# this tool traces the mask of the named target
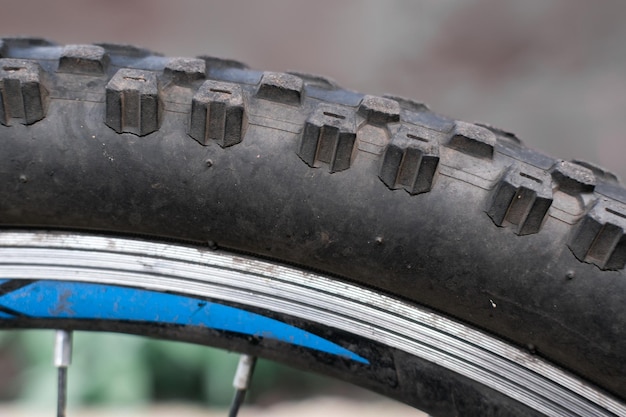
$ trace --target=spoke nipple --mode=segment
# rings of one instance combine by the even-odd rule
[[[62,330],[57,330],[55,338],[54,363],[55,367],[67,367],[71,364],[72,348],[72,334],[70,331]]]
[[[243,404],[248,387],[253,373],[257,358],[250,355],[243,354],[240,357],[239,361],[233,382],[233,386],[236,391],[229,412],[229,417],[236,417],[240,407]]]
[[[254,368],[256,361],[256,357],[244,354],[240,356],[239,362],[233,382],[233,387],[238,390],[247,390]]]

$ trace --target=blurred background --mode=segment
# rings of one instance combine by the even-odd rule
[[[0,0],[0,34],[42,36],[63,43],[117,42],[137,44],[171,56],[212,55],[240,60],[255,68],[266,70],[296,70],[329,76],[347,88],[375,94],[391,93],[421,100],[436,111],[462,120],[485,122],[516,133],[528,145],[559,158],[584,160],[604,167],[625,179],[626,167],[622,159],[626,152],[626,24],[626,3],[622,1],[548,0],[433,0],[427,1],[397,0],[231,1],[183,0],[60,0],[53,2]],[[211,381],[218,372],[204,370],[233,367],[237,358],[190,347],[165,347],[155,342],[106,336],[88,348],[96,351],[88,362],[99,370],[84,374],[72,368],[76,400],[88,404],[105,402],[137,404],[156,398],[169,399],[187,398],[189,391],[181,386],[200,386],[192,399],[200,403],[223,404],[224,394]],[[49,377],[51,342],[38,342],[39,338],[52,337],[34,333],[28,336],[3,335],[0,364],[0,395],[6,399],[40,400],[54,395],[51,387],[44,388],[44,380]],[[290,375],[284,369],[267,366],[262,381],[282,380],[307,392],[320,385],[338,393],[349,388]],[[157,384],[152,378],[180,365],[195,370],[193,382],[175,381],[171,389]],[[127,378],[108,388],[97,379],[117,375],[123,369]],[[349,391],[352,397],[362,398],[363,392]],[[269,401],[258,394],[256,402]],[[170,365],[182,357],[184,364]]]
[[[159,416],[196,417],[226,416],[233,394],[232,382],[239,358],[238,354],[202,346],[151,339],[128,335],[86,332],[74,332],[73,353],[68,380],[69,417],[102,417],[106,416],[151,417]],[[241,417],[281,416],[376,417],[386,413],[396,416],[422,416],[418,411],[346,383],[326,377],[301,371],[270,361],[258,359],[244,407],[240,413]],[[23,417],[55,416],[57,388],[57,372],[52,363],[54,340],[54,330],[0,331],[0,416]]]

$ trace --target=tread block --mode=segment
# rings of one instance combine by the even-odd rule
[[[142,137],[159,129],[160,122],[161,104],[159,94],[159,86],[156,74],[149,71],[130,69],[120,69],[109,82],[106,87],[106,124],[119,133],[133,133]]]
[[[300,106],[303,96],[304,81],[301,78],[291,74],[285,73],[269,72],[265,72],[262,77],[260,83],[257,93],[257,98],[263,99],[289,105],[296,106]]]
[[[462,152],[476,157],[492,159],[496,142],[496,137],[494,133],[483,127],[470,123],[457,121],[452,133],[452,137],[449,142],[448,146]]]
[[[206,62],[201,59],[177,58],[171,58],[164,68],[164,74],[172,78],[173,81],[178,84],[187,84],[197,80],[200,80],[206,78]]]
[[[23,124],[30,125],[44,118],[46,110],[48,92],[42,82],[41,75],[41,68],[38,63],[28,60],[0,58],[0,124],[9,125],[12,119],[21,119]]]
[[[596,178],[592,170],[577,163],[565,161],[559,161],[551,170],[552,176],[559,189],[560,190],[569,194],[589,193],[594,191],[596,184]]]
[[[288,71],[287,73],[291,75],[299,77],[303,80],[305,84],[319,88],[324,89],[335,89],[340,88],[335,80],[321,75],[297,71]]]
[[[589,169],[592,171],[596,178],[602,180],[606,182],[611,182],[619,185],[619,179],[616,174],[608,171],[603,168],[591,163],[585,161],[577,160],[570,161],[573,163]]]
[[[110,60],[108,55],[103,47],[95,45],[67,45],[63,48],[59,62],[58,72],[80,74],[89,74],[100,75],[105,74]]]
[[[110,43],[100,43],[94,44],[105,49],[109,54],[133,58],[142,58],[152,56],[162,56],[162,54],[156,53],[148,49],[138,47],[133,45]]]
[[[399,105],[401,109],[404,109],[413,112],[424,112],[429,111],[429,107],[425,103],[416,101],[415,100],[389,94],[386,94],[382,97],[396,101]]]
[[[503,226],[507,223],[517,226],[516,234],[521,235],[533,234],[539,232],[542,224],[547,215],[553,201],[551,176],[544,171],[528,166],[523,167],[515,167],[506,173],[494,190],[487,213],[497,226]]]
[[[298,155],[304,161],[311,167],[318,167],[322,163],[328,164],[331,173],[344,170],[350,167],[355,148],[356,134],[356,118],[353,108],[327,104],[320,104],[305,123]]]
[[[507,141],[512,142],[520,146],[522,143],[521,139],[518,138],[516,134],[504,129],[489,124],[483,123],[476,123],[477,125],[485,128],[489,130],[495,134],[498,140],[501,137],[505,138]]]
[[[238,69],[242,70],[249,69],[248,65],[240,61],[234,60],[232,59],[215,57],[213,56],[201,55],[196,58],[204,61],[207,69],[224,69],[229,68]]]
[[[357,112],[366,119],[367,123],[378,125],[383,125],[390,123],[399,122],[400,118],[400,104],[396,101],[388,98],[366,95],[362,99]]]
[[[404,124],[392,138],[385,151],[378,177],[391,189],[403,188],[411,194],[425,193],[431,190],[439,161],[439,150],[437,134],[429,129],[418,127],[409,127]]]
[[[571,250],[580,261],[594,264],[603,270],[616,270],[625,268],[626,262],[626,205],[614,201],[600,200],[583,218],[574,233],[568,245]]]
[[[247,118],[241,86],[237,84],[210,80],[204,82],[193,98],[189,131],[190,136],[203,145],[208,145],[211,140],[215,141],[222,147],[232,146],[242,141],[247,125]]]

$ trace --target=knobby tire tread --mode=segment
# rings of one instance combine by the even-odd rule
[[[5,227],[83,230],[177,240],[242,252],[330,274],[433,309],[526,348],[624,400],[626,396],[626,192],[613,174],[586,162],[557,160],[526,147],[514,134],[487,125],[462,122],[433,112],[421,103],[399,97],[365,95],[340,88],[334,81],[307,73],[258,72],[237,61],[208,57],[168,58],[140,48],[120,45],[58,45],[44,40],[22,38],[0,40],[0,224]]]

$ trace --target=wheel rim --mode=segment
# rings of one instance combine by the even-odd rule
[[[3,278],[62,281],[75,281],[135,287],[153,291],[167,291],[173,288],[185,294],[261,308],[320,323],[403,351],[465,376],[518,401],[545,415],[626,415],[626,406],[611,397],[537,357],[476,330],[432,312],[364,288],[316,274],[233,253],[124,238],[47,232],[0,232],[0,274]]]

